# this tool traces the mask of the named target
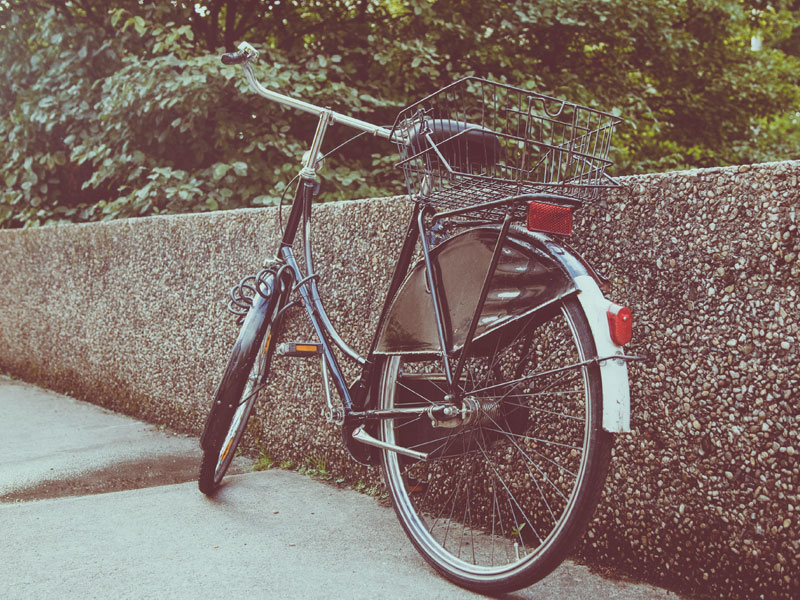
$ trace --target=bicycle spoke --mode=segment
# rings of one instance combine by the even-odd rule
[[[516,498],[498,471],[494,464],[488,456],[485,451],[481,451],[486,459],[488,465],[491,469],[497,480],[506,491],[509,504],[513,501],[514,504],[520,512],[524,513],[524,511],[517,501]],[[540,540],[542,539],[536,531],[534,527],[525,516],[526,523],[537,536]]]
[[[583,447],[553,441],[531,436],[525,436],[500,429],[486,428],[487,431],[503,434],[509,436],[520,437],[545,444],[567,448],[571,450],[581,450]]]
[[[524,324],[483,344],[472,344],[476,354],[465,359],[459,387],[461,415],[443,422],[437,432],[435,421],[420,417],[410,422],[383,422],[410,448],[428,452],[429,460],[409,470],[405,464],[401,470],[425,480],[422,487],[412,478],[393,476],[392,462],[385,463],[387,479],[396,506],[411,536],[418,540],[424,555],[438,567],[460,571],[473,564],[475,577],[501,578],[518,568],[536,570],[545,549],[556,544],[562,553],[571,540],[564,540],[562,533],[586,501],[578,493],[587,475],[588,419],[592,416],[589,392],[590,375],[597,387],[599,367],[576,345],[573,331],[561,310],[552,312],[552,321],[534,323],[534,331]],[[398,406],[412,406],[416,403],[440,403],[447,389],[436,359],[403,363],[403,378],[388,379]]]
[[[561,418],[571,419],[579,422],[583,422],[583,418],[542,408],[537,406],[532,406],[519,403],[506,402],[506,406],[517,408],[534,412],[539,412]],[[493,395],[492,398],[496,398]]]
[[[569,500],[556,485],[552,481],[545,472],[541,470],[538,466],[520,446],[516,441],[513,436],[508,436],[508,440],[527,462],[526,465],[531,476],[531,480],[535,483],[538,489],[538,483],[527,465],[529,463],[537,470],[544,480],[548,483],[566,500]],[[543,494],[541,494],[544,501],[549,511],[550,508]],[[492,418],[492,422],[499,428],[500,427]],[[553,516],[554,521],[556,521],[555,516]]]
[[[435,404],[435,402],[420,393],[414,389],[406,385],[399,381],[398,380],[398,385],[400,385],[403,389],[407,390],[427,403],[430,404]],[[442,393],[443,397],[446,393],[445,390],[441,388]]]
[[[584,361],[586,362],[577,363],[563,367],[556,368],[527,376],[514,380],[477,389],[471,390],[471,394],[484,394],[495,389],[500,389],[507,386],[513,386],[515,387],[527,381],[531,381],[543,377],[554,374],[556,374],[574,369],[581,368],[592,362],[593,361]]]

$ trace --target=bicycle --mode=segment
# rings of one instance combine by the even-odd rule
[[[211,495],[218,489],[239,444],[258,392],[266,384],[274,354],[320,358],[329,421],[341,427],[344,444],[353,459],[364,464],[380,464],[394,509],[411,542],[436,571],[460,586],[490,594],[529,586],[554,569],[585,530],[599,500],[609,466],[612,432],[629,431],[628,357],[623,348],[633,333],[631,311],[604,298],[607,282],[567,244],[574,210],[596,198],[601,189],[617,185],[606,173],[612,132],[621,119],[590,108],[475,77],[458,81],[400,111],[393,127],[381,127],[269,90],[259,83],[251,67],[259,52],[244,42],[237,52],[223,55],[224,65],[241,65],[252,90],[265,98],[318,116],[317,129],[298,175],[299,181],[277,252],[257,275],[248,277],[232,290],[229,307],[243,323],[218,389],[201,438],[200,491]],[[362,356],[341,339],[324,310],[313,265],[309,226],[323,139],[332,124],[344,125],[397,144],[413,208],[368,353]],[[309,343],[277,342],[288,306],[303,305],[318,340]],[[361,365],[360,378],[348,385],[333,349]],[[300,271],[292,246],[302,229],[306,271]],[[331,403],[331,381],[341,400],[341,407]]]

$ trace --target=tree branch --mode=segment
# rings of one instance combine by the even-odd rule
[[[258,18],[250,20],[257,7],[261,4],[260,0],[251,0],[243,10],[241,15],[232,32],[232,37],[236,40],[241,40],[245,33],[254,27],[260,19]]]
[[[236,11],[235,9],[237,2],[236,0],[230,0],[226,2],[224,38],[224,43],[226,51],[230,52],[235,51],[234,36],[233,38],[235,23]]]
[[[219,14],[224,0],[214,0],[209,9],[210,13],[209,18],[209,26],[207,36],[207,45],[210,50],[216,49],[218,45],[219,29]]]

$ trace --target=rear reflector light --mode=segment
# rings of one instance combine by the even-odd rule
[[[571,235],[573,219],[572,214],[572,210],[568,207],[544,203],[542,202],[532,201],[528,203],[527,220],[527,229],[531,231],[538,231],[563,235]]]
[[[632,314],[629,308],[618,305],[612,303],[607,312],[610,333],[612,341],[617,345],[622,346],[630,342],[632,335]]]

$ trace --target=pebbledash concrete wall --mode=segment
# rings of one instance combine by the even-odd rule
[[[797,598],[800,587],[800,470],[798,466],[800,415],[800,309],[799,161],[633,177],[579,216],[574,243],[615,283],[611,298],[633,308],[636,325],[630,352],[650,355],[650,364],[632,366],[633,433],[616,437],[613,462],[604,497],[578,553],[592,565],[609,566],[692,595],[731,598]],[[173,428],[197,434],[237,329],[224,307],[227,290],[272,252],[277,234],[276,210],[264,209],[153,218],[32,230],[0,231],[0,369],[11,375]],[[363,351],[375,322],[409,208],[407,201],[396,198],[316,206],[315,249],[328,309],[343,336]],[[331,473],[371,485],[379,483],[379,470],[354,466],[341,447],[337,429],[319,417],[323,396],[316,362],[283,358],[275,364],[276,379],[251,425],[249,445],[266,449],[275,460],[300,464],[322,457]],[[296,314],[291,321],[289,339],[305,340],[311,333]]]

